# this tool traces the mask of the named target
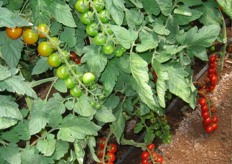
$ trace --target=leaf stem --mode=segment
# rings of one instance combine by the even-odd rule
[[[49,96],[52,89],[55,83],[57,82],[58,78],[56,78],[51,85],[46,96],[45,101],[47,101],[48,97]]]
[[[220,71],[222,71],[224,66],[224,62],[226,51],[227,42],[227,38],[226,25],[225,20],[221,11],[220,11],[222,22],[222,28],[223,42],[222,51],[220,53]]]

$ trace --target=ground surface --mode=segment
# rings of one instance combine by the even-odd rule
[[[192,112],[187,111],[183,120],[179,123],[179,127],[175,131],[171,143],[167,145],[165,144],[159,146],[159,150],[163,153],[165,164],[232,164],[232,127],[231,129],[232,121],[231,123],[232,113],[232,64],[226,63],[224,70],[220,74],[220,80],[217,87],[212,95],[212,99],[214,100],[214,104],[217,109],[217,115],[219,120],[218,125],[218,129],[211,134],[206,134],[203,129],[201,124],[202,120],[199,108]]]

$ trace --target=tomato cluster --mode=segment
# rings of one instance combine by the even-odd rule
[[[209,97],[208,93],[214,91],[218,81],[218,77],[216,69],[216,58],[217,58],[216,54],[212,55],[211,55],[209,59],[209,64],[208,75],[207,73],[208,79],[206,80],[206,84],[205,84],[200,88],[198,92],[199,96],[198,103],[200,104],[201,108],[201,115],[203,119],[203,122],[202,122],[204,129],[207,133],[211,133],[218,128],[217,121],[218,123],[218,117],[214,115],[216,111],[214,106],[213,105],[210,96]]]
[[[151,143],[153,144],[149,144],[147,147],[147,150],[142,152],[141,155],[141,164],[154,164],[163,163],[163,157],[159,155],[159,154],[155,152],[155,144]]]
[[[93,42],[98,46],[101,46],[101,50],[105,55],[109,55],[113,54],[117,57],[119,57],[123,55],[126,51],[126,49],[121,45],[115,45],[115,38],[111,29],[110,28],[109,24],[111,19],[110,14],[106,8],[105,10],[105,4],[104,0],[95,0],[91,1],[85,0],[77,0],[75,4],[75,9],[81,14],[80,17],[81,22],[86,25],[86,33],[87,33],[89,37],[93,38]]]
[[[103,159],[105,164],[114,164],[114,163],[116,159],[116,155],[115,155],[117,151],[117,145],[114,143],[108,143],[106,146],[106,138],[104,137],[100,139],[98,145],[97,151],[97,155],[100,160],[101,161],[97,164],[101,164],[103,163]]]

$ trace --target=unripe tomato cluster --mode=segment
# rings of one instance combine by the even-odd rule
[[[201,111],[201,115],[203,119],[202,123],[205,131],[207,133],[211,133],[217,129],[218,127],[217,123],[218,121],[218,117],[214,115],[216,111],[214,106],[213,105],[210,96],[209,97],[208,93],[214,91],[218,81],[218,77],[216,69],[216,58],[217,58],[216,54],[210,56],[208,66],[209,64],[208,75],[207,73],[208,79],[207,81],[206,79],[206,84],[203,85],[198,91],[199,98],[198,101],[199,105],[200,103]]]
[[[90,0],[92,1],[86,0],[77,0],[75,4],[75,9],[81,14],[80,17],[81,22],[86,25],[86,33],[87,33],[89,37],[93,38],[93,42],[97,45],[102,47],[101,48],[102,52],[106,55],[110,55],[113,54],[118,57],[122,56],[126,51],[126,49],[121,45],[115,45],[114,41],[115,39],[112,31],[110,28],[109,24],[111,19],[110,14],[105,8],[105,4],[104,0]]]
[[[163,163],[163,157],[159,155],[159,154],[155,152],[155,144],[151,143],[153,144],[149,144],[147,147],[147,150],[142,152],[141,155],[141,164],[159,164]]]
[[[97,151],[97,155],[100,160],[101,161],[97,164],[102,164],[104,159],[104,162],[107,164],[114,164],[114,163],[116,159],[116,155],[115,155],[117,151],[117,145],[114,143],[108,143],[106,146],[106,138],[104,137],[100,139],[98,143]],[[103,151],[106,150],[105,152]]]

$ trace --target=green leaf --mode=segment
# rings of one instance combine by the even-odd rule
[[[165,35],[166,36],[170,34],[170,31],[163,25],[159,23],[155,23],[155,25],[153,27],[154,32],[155,32],[160,35]]]
[[[58,79],[54,85],[54,88],[58,91],[62,93],[67,93],[68,89],[67,91],[67,87],[63,79]]]
[[[117,64],[118,60],[116,59],[114,59],[110,61],[107,65],[101,76],[100,80],[102,81],[104,88],[106,96],[110,95],[113,90],[114,87],[116,83],[117,79],[119,75],[118,62]]]
[[[52,158],[55,160],[60,160],[63,156],[64,158],[64,155],[68,152],[69,146],[68,142],[63,141],[59,140],[56,140],[55,149],[54,154],[53,152]]]
[[[35,25],[38,25],[42,23],[49,24],[50,20],[51,11],[49,7],[51,4],[52,3],[48,0],[32,0],[34,1],[29,1],[30,6],[32,11],[33,11],[32,13],[33,17],[33,21]],[[55,8],[52,9],[55,10]]]
[[[32,26],[32,23],[29,22],[25,19],[21,17],[16,13],[14,13],[8,9],[6,8],[0,7],[0,14],[1,12],[0,19],[0,27],[19,27],[28,26]],[[0,39],[2,37],[1,35]]]
[[[57,94],[54,94],[52,98],[50,98],[46,104],[46,105],[44,109],[46,109],[47,112],[55,111],[60,114],[63,114],[65,111],[65,106],[63,102],[64,102],[64,98],[62,97],[61,96],[59,93],[55,93]]]
[[[146,133],[144,137],[144,142],[147,144],[151,143],[154,139],[155,137],[155,135],[152,129],[148,128],[146,128]]]
[[[157,37],[155,37],[154,33],[150,33],[146,31],[142,30],[144,31],[142,31],[139,33],[139,37],[141,42],[141,44],[138,44],[136,48],[137,53],[138,52],[142,52],[146,51],[150,49],[154,49],[158,46],[157,39],[158,41]]]
[[[173,9],[173,3],[172,2],[174,1],[170,0],[156,0],[157,3],[163,15],[168,16],[170,13],[171,15],[171,13]]]
[[[105,68],[107,64],[107,60],[106,56],[101,54],[100,52],[99,54],[98,47],[94,45],[90,45],[83,48],[85,49],[83,50],[85,54],[82,58],[82,63],[87,62],[88,67],[90,72],[92,72],[95,76],[99,77],[101,73]]]
[[[130,0],[132,4],[133,3],[137,8],[143,8],[143,5],[141,1],[139,0]]]
[[[92,116],[96,113],[96,109],[93,108],[89,102],[91,101],[89,99],[85,94],[83,95],[79,98],[77,103],[76,103],[74,107],[74,111],[80,115],[86,117]]]
[[[48,122],[48,126],[54,128],[54,129],[58,127],[58,125],[62,122],[62,118],[63,119],[61,114],[58,112],[54,110],[50,112],[49,113]]]
[[[63,141],[74,142],[76,138],[77,139],[83,139],[87,136],[90,135],[94,135],[95,137],[98,133],[97,132],[101,127],[95,124],[89,120],[85,118],[73,116],[74,115],[69,115],[65,117],[62,122],[59,129],[60,129],[58,133],[57,138],[63,140]]]
[[[72,48],[73,47],[77,44],[77,42],[75,30],[74,28],[66,27],[64,29],[60,34],[60,40],[64,42],[68,45],[68,47]]]
[[[24,3],[24,0],[9,0],[9,4],[6,5],[7,8],[11,10],[20,10],[20,9]]]
[[[4,80],[10,77],[11,75],[11,73],[8,68],[1,65],[0,66],[0,81]]]
[[[154,0],[143,0],[142,3],[145,10],[148,14],[154,14],[156,16],[160,13],[160,9],[156,1]]]
[[[107,98],[107,99],[105,103],[104,104],[105,106],[111,109],[115,109],[118,105],[120,101],[119,97],[112,94]]]
[[[39,139],[36,146],[39,151],[45,156],[50,156],[54,153],[55,149],[56,141],[55,139]]]
[[[126,10],[126,17],[127,23],[130,28],[134,28],[135,30],[135,27],[142,24],[144,17],[144,15],[136,9],[129,9],[131,10]]]
[[[75,140],[74,145],[74,150],[79,164],[84,164],[84,160],[85,152],[86,143],[82,140]]]
[[[140,131],[141,133],[141,131],[144,127],[144,126],[142,122],[138,122],[140,123],[137,123],[134,129],[134,133],[138,134]]]
[[[47,113],[43,111],[44,106],[45,108],[46,103],[45,101],[39,100],[35,100],[32,107],[31,113],[31,117],[29,121],[29,131],[31,135],[33,135],[39,132],[45,127],[48,122],[48,115]]]
[[[131,70],[134,80],[134,81],[132,84],[133,87],[137,92],[141,100],[150,108],[159,114],[161,114],[161,112],[158,107],[159,107],[158,103],[154,99],[151,87],[148,84],[149,80],[148,71],[148,66],[147,62],[142,59],[141,57],[136,54],[131,54],[130,56],[130,60]]]
[[[109,109],[103,106],[101,109],[97,110],[96,115],[95,113],[95,118],[100,122],[107,123],[115,121],[116,119],[112,112],[112,109]]]
[[[4,129],[14,125],[16,124],[18,120],[22,120],[23,118],[23,117],[19,110],[18,105],[18,104],[11,100],[10,97],[6,96],[0,95],[0,105],[1,103],[0,110],[0,129]]]
[[[182,25],[187,25],[191,22],[198,19],[202,16],[203,13],[197,10],[191,9],[192,16],[187,16],[179,14],[174,14],[174,18],[173,18],[177,24]]]
[[[119,42],[124,48],[129,49],[132,43],[136,40],[138,36],[138,32],[134,31],[130,30],[132,31],[126,29],[126,28],[115,25],[111,25],[111,28],[114,33],[116,37],[116,38]]]
[[[217,2],[222,8],[223,12],[225,12],[230,18],[231,20],[232,18],[232,10],[231,12],[232,5],[232,1],[230,0],[217,0]]]
[[[17,125],[13,127],[12,131],[18,136],[20,140],[22,140],[26,141],[30,139],[31,137],[29,132],[29,128],[28,121],[23,121],[25,122],[18,122],[18,123]]]
[[[195,1],[191,0],[180,0],[180,2],[181,2],[188,6],[197,6],[202,4],[204,3],[200,0],[193,0]]]
[[[180,6],[174,9],[174,14],[178,14],[186,16],[192,16],[192,12],[191,11],[189,7],[188,9],[188,6],[183,5],[181,6]]]
[[[37,64],[33,67],[32,74],[32,75],[36,75],[46,72],[49,68],[49,66],[47,62],[47,57],[40,57],[36,63]]]
[[[94,137],[90,136],[89,138],[88,136],[88,142],[87,142],[89,150],[90,150],[91,157],[97,162],[101,162],[100,161],[95,153],[96,141]]]
[[[111,127],[112,125],[111,129],[116,138],[118,143],[120,143],[120,140],[124,132],[126,120],[125,116],[123,114],[123,109],[119,107],[117,108],[116,109],[114,114],[116,118],[116,120],[112,123]]]
[[[10,92],[16,93],[20,95],[25,95],[29,96],[33,98],[36,98],[37,96],[34,90],[30,87],[29,83],[26,82],[25,83],[23,78],[19,76],[13,76],[3,81],[0,81],[0,91],[2,91],[6,90]]]
[[[21,160],[19,150],[19,148],[17,146],[17,145],[10,144],[12,145],[8,145],[7,147],[0,147],[0,154],[1,158],[2,158],[11,164],[21,164]]]
[[[0,38],[1,52],[3,56],[3,58],[10,67],[13,68],[17,66],[21,57],[21,52],[23,47],[23,43],[21,39],[19,39],[13,40],[8,37],[7,36],[5,32],[4,30],[4,32],[0,32]]]
[[[59,23],[61,23],[66,26],[71,27],[76,27],[76,25],[71,12],[71,8],[64,2],[58,1],[52,1],[54,2],[50,5],[50,9],[52,14]]]
[[[41,163],[41,159],[40,155],[36,152],[35,151],[35,147],[31,147],[29,150],[28,148],[22,149],[20,156],[21,154],[21,158],[22,164],[28,164],[37,163]]]

